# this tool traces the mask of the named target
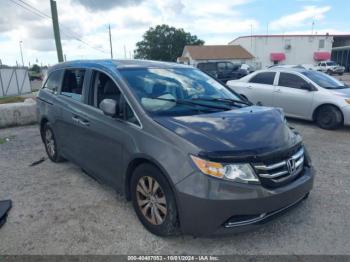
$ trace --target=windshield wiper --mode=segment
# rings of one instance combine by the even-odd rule
[[[226,110],[230,110],[231,108],[228,107],[216,106],[205,104],[203,104],[195,102],[189,100],[177,99],[164,98],[156,97],[144,97],[146,98],[160,100],[164,101],[173,102],[178,104],[191,105],[195,105],[209,108],[218,109]]]
[[[252,104],[251,102],[247,101],[233,99],[225,98],[194,98],[191,100],[200,100],[204,101],[225,102],[231,104],[242,104],[251,106]]]

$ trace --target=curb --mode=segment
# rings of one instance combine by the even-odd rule
[[[38,122],[38,115],[36,105],[36,101],[31,98],[27,98],[24,102],[20,103],[2,104],[0,106],[0,128],[4,128],[8,127],[25,125],[34,124]]]

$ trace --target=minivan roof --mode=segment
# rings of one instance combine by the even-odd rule
[[[64,62],[55,65],[50,67],[49,71],[66,68],[73,67],[81,67],[92,68],[98,66],[103,66],[111,69],[130,68],[130,67],[135,68],[189,68],[189,66],[181,64],[170,62],[166,62],[147,60],[121,60],[105,59],[100,60],[79,60]]]

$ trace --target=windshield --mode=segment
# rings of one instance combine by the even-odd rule
[[[321,87],[328,89],[340,89],[349,88],[345,84],[330,76],[324,73],[316,71],[306,71],[301,73]]]
[[[129,86],[139,100],[143,108],[149,113],[159,115],[189,115],[227,110],[231,109],[233,105],[241,107],[246,106],[244,101],[221,84],[199,70],[192,68],[130,68],[119,70],[124,79],[128,82]]]
[[[325,63],[329,66],[336,66],[337,64],[335,62],[332,61]]]

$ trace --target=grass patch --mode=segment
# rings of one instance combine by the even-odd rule
[[[24,102],[25,98],[18,96],[12,96],[10,97],[6,97],[0,98],[0,104],[14,103],[19,102]]]
[[[0,136],[0,145],[3,144],[4,144],[9,141],[14,139],[15,137],[13,134],[12,136],[1,138]]]

